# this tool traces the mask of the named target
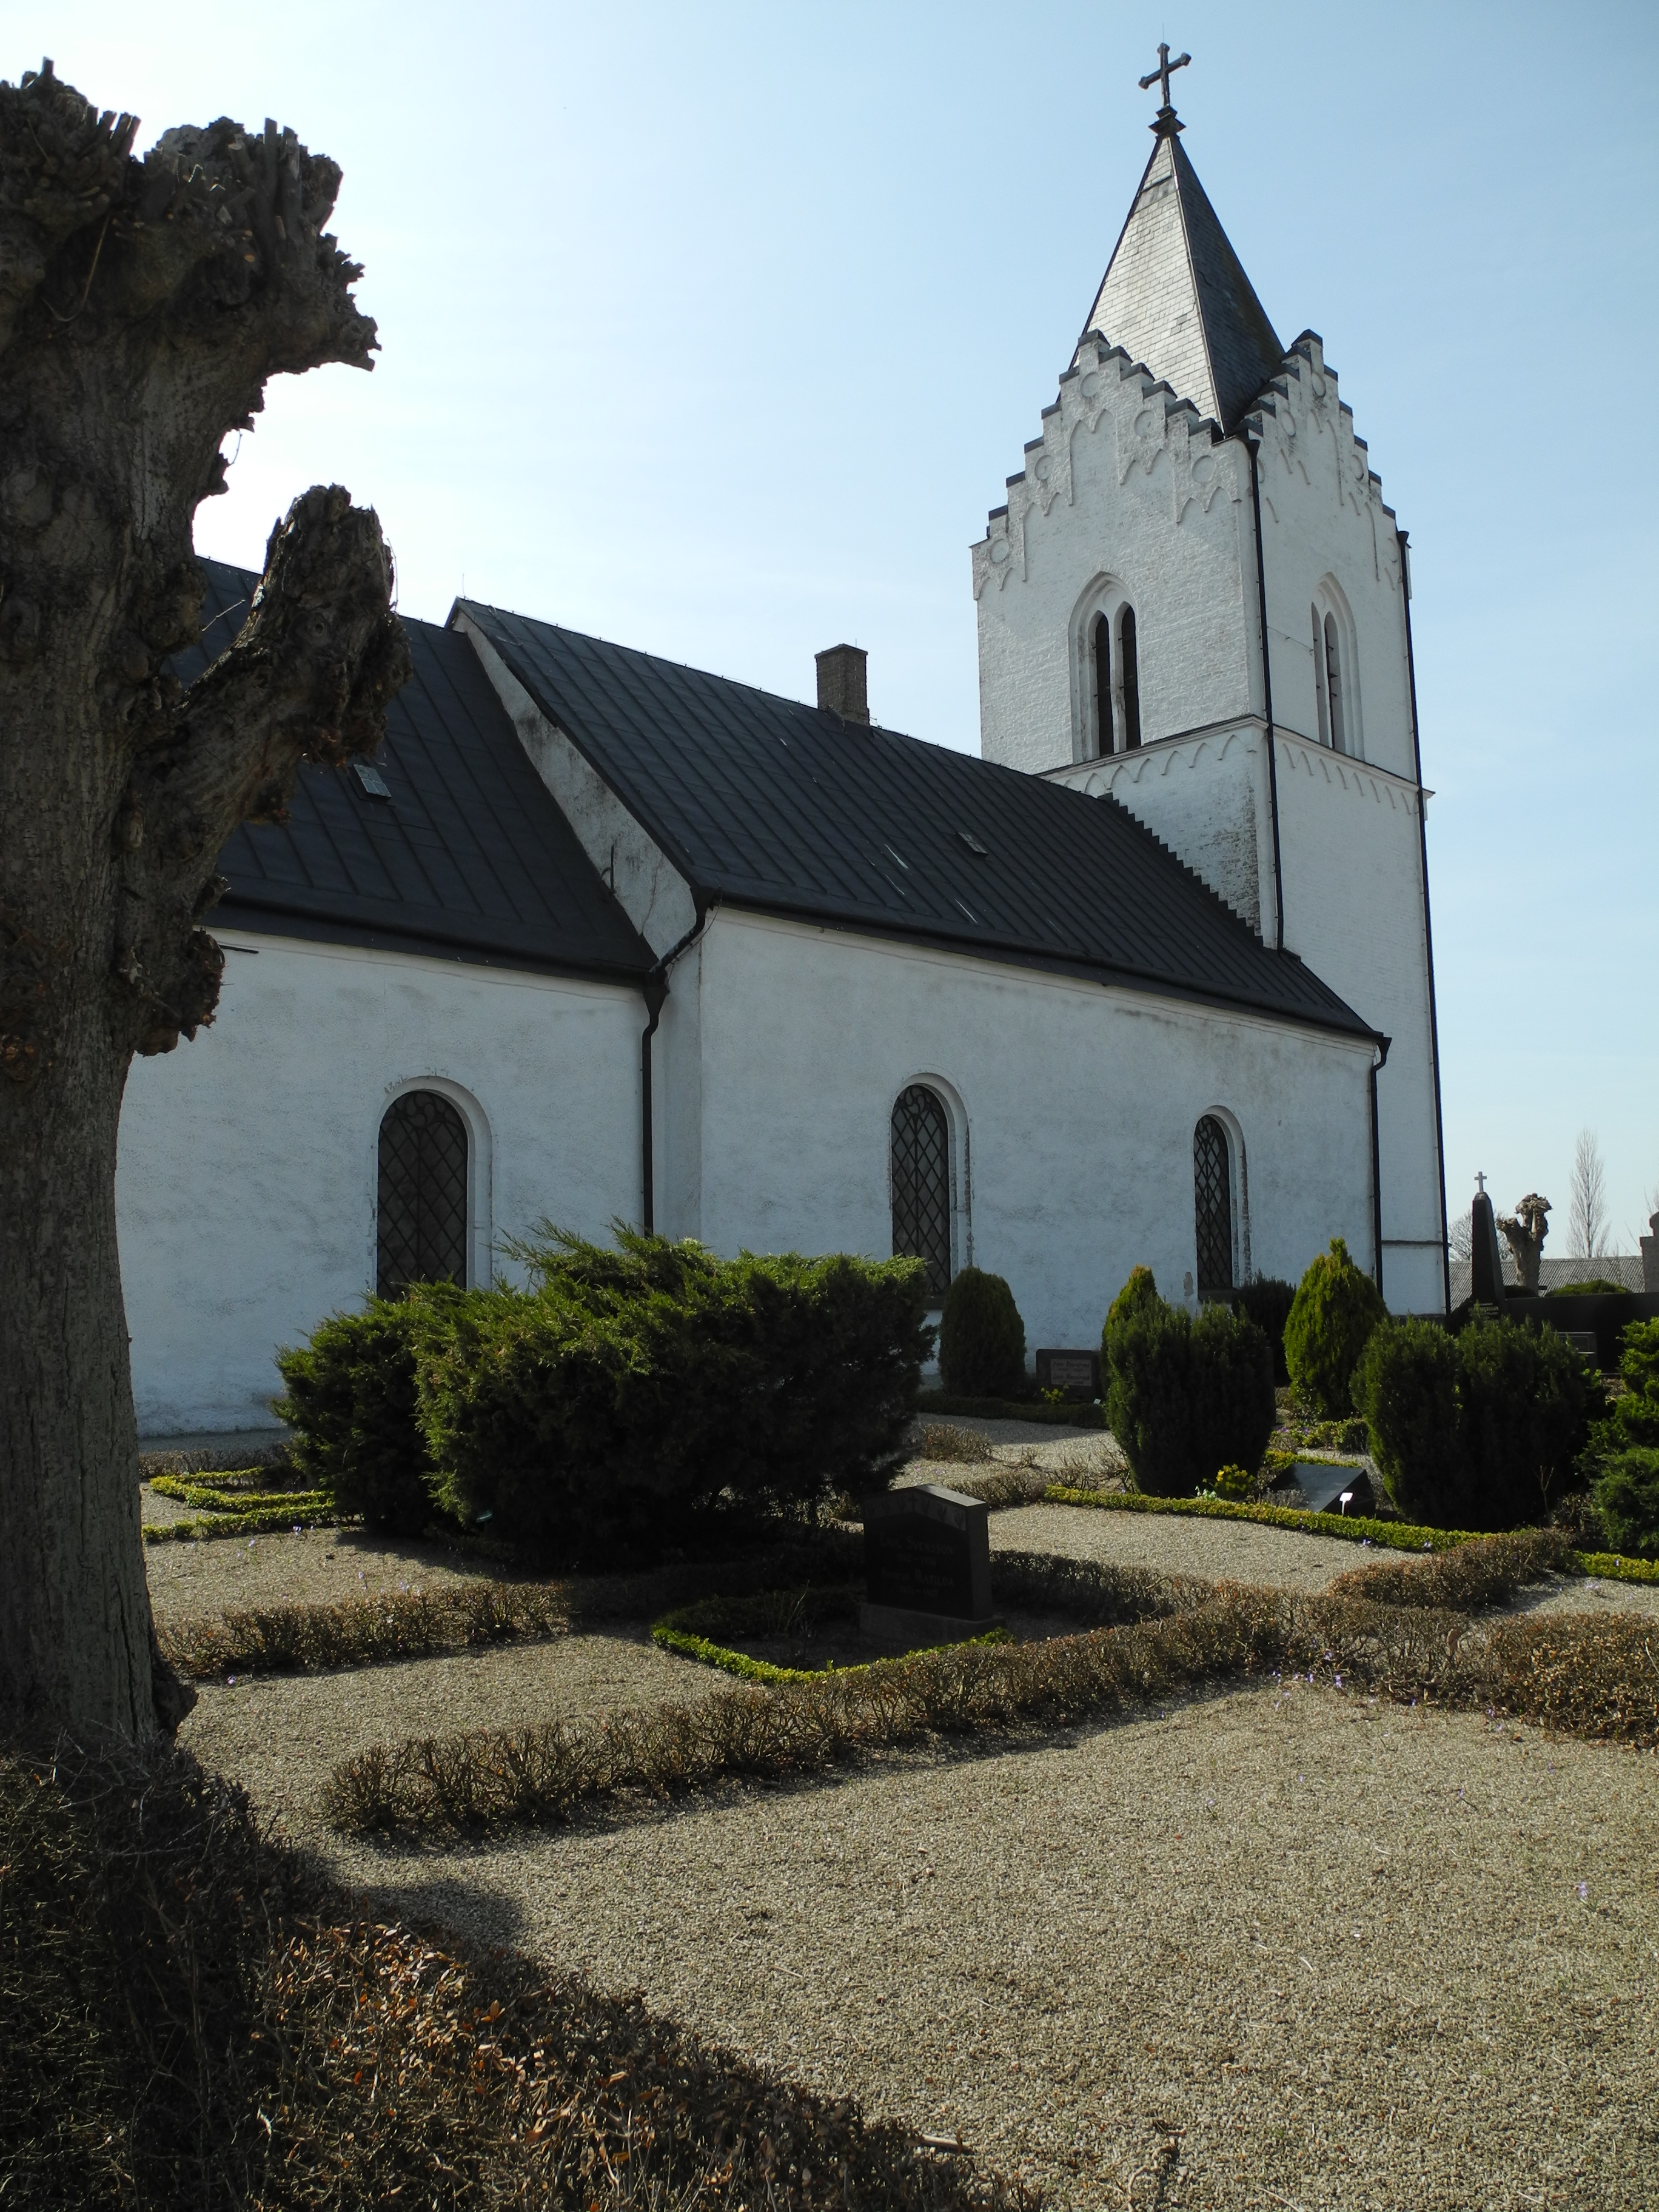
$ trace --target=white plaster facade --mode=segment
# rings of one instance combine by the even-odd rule
[[[982,753],[988,758],[1121,801],[1272,945],[1282,940],[1391,1042],[1377,1085],[1385,1297],[1397,1310],[1439,1310],[1443,1304],[1442,1188],[1421,787],[1418,776],[1403,545],[1316,336],[1299,339],[1260,408],[1230,438],[1121,348],[1089,334],[971,560],[978,617]],[[1088,624],[1096,610],[1130,604],[1136,614],[1142,744],[1100,757],[1090,689]],[[1339,632],[1346,751],[1334,749],[1316,690],[1314,620],[1329,612]],[[1259,485],[1252,487],[1250,443],[1258,445]],[[1264,665],[1261,581],[1265,576],[1267,659]]]
[[[441,1091],[460,1109],[469,1132],[469,1267],[474,1282],[491,1280],[496,1242],[546,1217],[603,1239],[612,1217],[637,1218],[640,1206],[639,994],[623,987],[239,931],[226,934],[227,970],[218,1016],[189,1046],[133,1065],[122,1117],[116,1198],[140,1434],[160,1435],[270,1428],[277,1348],[302,1340],[330,1311],[356,1308],[375,1283],[377,1158],[380,1119],[398,1092],[416,1087]]]
[[[1231,1138],[1236,1267],[1297,1277],[1334,1234],[1369,1261],[1371,1245],[1367,1085],[1370,1052],[1364,1041],[1064,975],[724,908],[713,915],[696,950],[674,969],[670,1006],[690,1017],[664,1050],[666,1113],[658,1126],[659,1225],[721,1249],[848,1249],[881,1258],[892,1251],[889,1166],[892,1107],[902,1090],[921,1082],[944,1098],[952,1130],[953,1266],[972,1263],[1007,1277],[1032,1345],[1090,1345],[1133,1264],[1151,1264],[1166,1296],[1190,1297],[1195,1263],[1192,1133],[1201,1115],[1218,1114]]]

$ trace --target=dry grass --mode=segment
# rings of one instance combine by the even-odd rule
[[[168,2212],[344,2212],[393,2201],[433,2208],[562,2207],[639,2212],[763,2205],[786,2212],[855,2203],[901,2212],[959,2212],[1030,2203],[1022,2193],[927,2151],[911,2131],[797,2088],[763,2069],[714,2052],[644,2009],[500,1952],[475,1956],[405,1925],[376,1924],[258,1831],[244,1799],[181,1753],[83,1755],[66,1748],[49,1762],[0,1754],[0,2199],[41,2212],[104,2206]]]
[[[1647,1648],[1652,1631],[1629,1616],[1593,1620],[1569,1615],[1483,1630],[1444,1604],[1382,1603],[1355,1594],[1308,1595],[1221,1583],[1200,1598],[1186,1590],[1165,1617],[1027,1644],[932,1651],[806,1682],[724,1692],[694,1705],[672,1704],[526,1730],[484,1729],[371,1747],[336,1768],[324,1796],[329,1816],[344,1830],[489,1828],[517,1822],[567,1822],[602,1804],[614,1809],[705,1789],[720,1779],[793,1778],[932,1737],[1007,1732],[1094,1718],[1208,1681],[1273,1672],[1358,1686],[1403,1702],[1434,1701],[1532,1718],[1568,1733],[1649,1747],[1659,1743],[1659,1667]],[[1489,1594],[1533,1577],[1539,1563],[1526,1543],[1498,1539],[1483,1585]]]
[[[486,1583],[356,1597],[329,1603],[293,1603],[225,1611],[216,1619],[163,1624],[158,1630],[163,1652],[175,1668],[196,1676],[337,1669],[484,1645],[568,1633],[570,1622],[563,1595],[548,1583]]]
[[[924,1423],[915,1438],[912,1458],[933,1463],[981,1464],[991,1462],[995,1456],[991,1443],[981,1432],[941,1423]]]

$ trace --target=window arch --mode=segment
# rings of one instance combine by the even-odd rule
[[[892,1110],[890,1133],[891,1224],[894,1256],[917,1256],[925,1261],[929,1298],[941,1302],[951,1279],[951,1197],[950,1121],[944,1100],[927,1085],[911,1085],[900,1093]]]
[[[1337,752],[1358,757],[1364,757],[1358,684],[1356,631],[1347,602],[1334,576],[1327,575],[1316,588],[1311,610],[1311,641],[1318,742]]]
[[[1111,635],[1110,617],[1103,611],[1097,616],[1092,625],[1095,755],[1101,757],[1108,756],[1114,750]]]
[[[1235,1287],[1235,1255],[1233,1182],[1231,1148],[1227,1129],[1217,1115],[1206,1114],[1197,1121],[1194,1136],[1194,1162],[1197,1291],[1200,1302],[1227,1297]]]
[[[396,1297],[409,1283],[447,1279],[465,1285],[468,1281],[469,1139],[466,1124],[456,1105],[437,1091],[415,1088],[392,1100],[380,1128],[377,1203],[377,1290],[382,1297]]]
[[[1328,609],[1323,620],[1323,667],[1325,701],[1329,723],[1329,742],[1334,750],[1347,752],[1341,649],[1335,615]]]
[[[1119,664],[1123,750],[1138,749],[1141,743],[1141,731],[1139,684],[1137,626],[1133,606],[1125,604],[1118,618]]]

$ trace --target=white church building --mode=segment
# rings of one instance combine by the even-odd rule
[[[1280,344],[1185,155],[1166,91],[1152,156],[1073,358],[972,557],[981,688],[979,758],[884,730],[868,720],[864,655],[844,646],[818,656],[817,701],[800,702],[465,599],[442,626],[409,623],[415,667],[374,766],[304,774],[287,823],[240,830],[220,863],[231,888],[212,921],[228,959],[219,1018],[191,1046],[133,1066],[123,1117],[117,1200],[140,1431],[152,1436],[268,1426],[276,1351],[370,1291],[423,1276],[511,1279],[499,1243],[545,1218],[602,1239],[617,1217],[714,1248],[921,1255],[937,1297],[968,1263],[1008,1278],[1034,1346],[1087,1346],[1134,1263],[1192,1303],[1262,1274],[1293,1279],[1339,1234],[1397,1310],[1443,1310],[1448,1283],[1433,976],[1406,547],[1316,335]],[[256,578],[209,562],[209,631],[187,676],[230,641]]]

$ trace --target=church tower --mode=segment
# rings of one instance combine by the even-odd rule
[[[1416,720],[1406,543],[1314,331],[1283,347],[1196,176],[1169,94],[1170,56],[1162,47],[1153,150],[1058,393],[973,553],[983,757],[1127,806],[1271,946],[1312,968],[1385,1038],[1376,1074],[1375,1145],[1383,1296],[1394,1310],[1441,1311],[1446,1298],[1443,1180],[1423,791]]]

